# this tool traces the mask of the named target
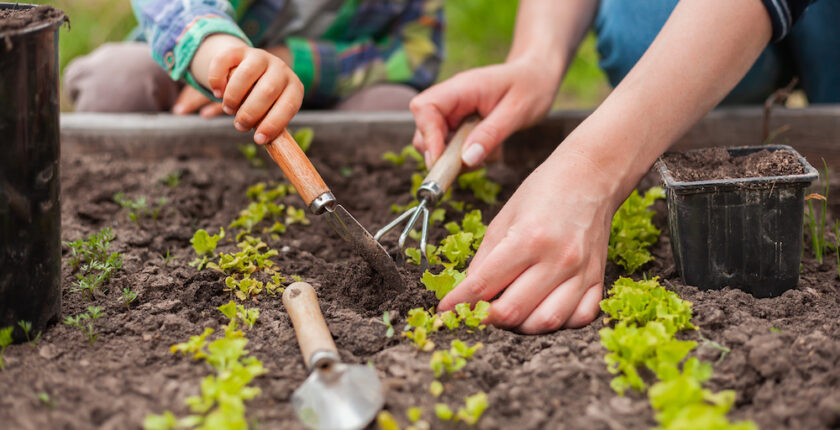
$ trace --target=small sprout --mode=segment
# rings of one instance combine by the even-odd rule
[[[87,306],[87,312],[79,314],[73,317],[68,316],[64,321],[64,324],[69,325],[78,329],[85,335],[89,343],[91,346],[98,337],[98,333],[95,332],[94,321],[100,318],[103,314],[100,307],[96,306]]]
[[[378,426],[380,430],[400,430],[400,427],[393,415],[387,411],[383,410],[378,413],[376,420]]]
[[[466,277],[466,273],[453,269],[447,268],[437,275],[432,274],[429,270],[425,271],[420,281],[423,283],[427,290],[435,292],[435,295],[438,300],[442,299],[450,292]]]
[[[783,331],[780,328],[776,327],[771,327],[770,330],[770,332],[775,333],[780,333]]]
[[[178,257],[176,257],[170,253],[170,249],[167,249],[166,253],[160,256],[164,266],[168,266],[169,263],[177,258]]]
[[[286,216],[285,221],[286,225],[291,225],[297,223],[303,225],[309,225],[310,222],[306,216],[306,212],[302,208],[296,209],[290,206],[286,208]]]
[[[134,291],[127,287],[122,290],[121,300],[124,305],[126,309],[130,311],[130,305],[138,298],[138,293]]]
[[[392,151],[388,151],[383,154],[383,159],[392,163],[397,166],[402,166],[408,158],[413,159],[417,164],[417,169],[422,170],[426,168],[423,156],[411,145],[403,147],[399,155]]]
[[[454,330],[458,328],[460,324],[460,319],[456,313],[452,311],[444,311],[440,317],[446,327],[450,330]]]
[[[10,326],[5,328],[0,329],[0,370],[5,370],[5,365],[4,354],[5,348],[11,344],[13,340],[12,334],[14,327]]]
[[[483,391],[465,398],[465,406],[459,409],[455,417],[456,421],[461,421],[471,426],[476,424],[488,406],[487,395]]]
[[[50,409],[54,408],[56,404],[55,400],[50,397],[48,393],[44,392],[39,392],[36,396],[39,401],[45,406]]]
[[[415,346],[418,350],[425,351],[427,352],[433,350],[435,345],[432,341],[428,339],[426,327],[418,327],[413,331],[404,331],[402,336],[409,338],[414,342]]]
[[[480,342],[478,342],[471,347],[468,347],[463,341],[456,339],[451,342],[450,353],[454,356],[456,355],[467,359],[471,358],[477,350],[482,348],[483,344]]]
[[[466,365],[466,359],[456,354],[453,354],[449,351],[441,350],[433,351],[430,361],[430,367],[434,372],[436,378],[441,377],[444,373],[449,374],[455,373]]]
[[[181,170],[175,170],[160,179],[160,182],[170,188],[175,188],[179,185],[182,174]]]
[[[350,178],[353,174],[353,169],[347,166],[344,166],[340,167],[339,172],[344,178]]]
[[[293,135],[294,140],[296,141],[303,152],[306,153],[311,146],[314,136],[314,130],[309,127],[298,129]]]
[[[258,155],[258,148],[256,144],[252,143],[238,145],[238,148],[243,155],[248,160],[252,167],[259,168],[265,167],[265,163]]]
[[[259,310],[256,308],[246,308],[231,300],[226,304],[217,308],[229,319],[229,323],[225,327],[226,332],[234,331],[241,325],[247,326],[248,329],[252,329],[259,316]]]
[[[301,276],[297,275],[291,275],[292,280],[295,282],[303,282],[303,278]]]
[[[467,327],[477,328],[481,330],[486,326],[480,323],[489,316],[489,310],[490,306],[489,302],[483,301],[478,301],[473,309],[470,309],[470,303],[460,303],[455,306],[455,310],[461,319]]]
[[[421,260],[422,256],[419,248],[406,248],[405,253],[408,258],[408,262],[419,266],[421,264]],[[430,265],[442,264],[442,260],[440,258],[437,254],[437,249],[435,246],[427,244],[426,250]]]
[[[26,340],[32,347],[36,346],[39,339],[40,339],[41,334],[40,330],[34,337],[31,337],[32,326],[31,322],[22,320],[18,322],[18,325],[24,332]]]
[[[445,421],[450,421],[454,414],[450,407],[443,403],[437,403],[435,406],[435,411],[436,415],[440,420]]]
[[[411,423],[415,423],[419,421],[421,419],[422,415],[422,408],[415,406],[412,407],[408,408],[409,409],[405,412],[407,417]]]
[[[437,398],[438,397],[442,394],[444,390],[444,386],[443,385],[440,381],[435,380],[430,383],[429,389],[429,393],[433,395],[433,396]]]
[[[393,337],[394,333],[394,328],[390,320],[389,312],[384,310],[383,315],[383,321],[380,323],[383,324],[387,329],[385,335],[385,336],[389,338]]]
[[[625,269],[628,273],[632,274],[653,259],[648,249],[659,240],[660,231],[652,224],[653,211],[648,208],[657,201],[665,197],[665,191],[660,187],[653,187],[647,191],[643,197],[639,195],[638,191],[634,190],[617,211],[612,220],[608,249],[608,258]]]
[[[215,331],[211,328],[205,328],[203,333],[199,335],[190,336],[189,340],[186,342],[173,345],[169,348],[172,354],[180,352],[184,355],[192,354],[194,359],[199,359],[207,356],[205,349],[207,337]]]
[[[476,198],[487,204],[496,204],[498,194],[501,190],[501,186],[486,177],[487,169],[482,167],[481,169],[466,173],[460,175],[457,180],[458,184],[461,189],[467,189],[471,190]]]

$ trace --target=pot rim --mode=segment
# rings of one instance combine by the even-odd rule
[[[30,33],[37,33],[54,27],[56,29],[67,20],[66,13],[62,10],[54,7],[54,9],[60,12],[60,15],[51,20],[48,20],[38,25],[26,27],[21,29],[2,31],[0,31],[0,38],[17,37],[26,35]],[[0,9],[30,9],[40,5],[22,3],[12,3],[0,2]]]

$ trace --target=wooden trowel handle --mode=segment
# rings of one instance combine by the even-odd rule
[[[316,352],[328,352],[337,355],[337,349],[320,310],[316,294],[312,286],[304,282],[296,282],[286,287],[282,297],[282,301],[290,317],[307,367],[311,368],[311,359]]]
[[[480,120],[476,117],[471,117],[464,121],[458,129],[439,159],[434,164],[423,182],[435,182],[444,193],[458,176],[462,166],[462,150],[467,137]]]
[[[287,130],[283,130],[279,137],[265,146],[272,159],[278,164],[288,179],[294,186],[308,207],[319,196],[330,191],[317,171],[294,139]]]

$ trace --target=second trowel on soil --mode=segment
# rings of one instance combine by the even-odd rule
[[[354,248],[384,279],[385,285],[400,292],[404,289],[403,282],[394,262],[385,250],[357,220],[342,206],[338,202],[312,164],[289,133],[285,130],[278,138],[265,146],[268,152],[294,186],[313,214],[324,216],[342,238],[352,244]]]

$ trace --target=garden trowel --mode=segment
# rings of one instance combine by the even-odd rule
[[[338,202],[312,164],[290,134],[285,129],[279,137],[265,146],[273,160],[278,164],[300,195],[313,214],[324,216],[342,238],[353,245],[354,249],[379,273],[383,276],[386,285],[400,292],[404,290],[403,282],[395,263],[386,251],[356,219]]]
[[[311,373],[304,383],[293,393],[292,404],[300,420],[309,428],[319,430],[341,430],[362,429],[372,421],[384,404],[383,387],[373,367],[362,365],[352,365],[341,363],[336,347],[319,307],[315,291],[311,285],[303,282],[296,282],[285,288],[282,299],[293,325],[306,364]]]

